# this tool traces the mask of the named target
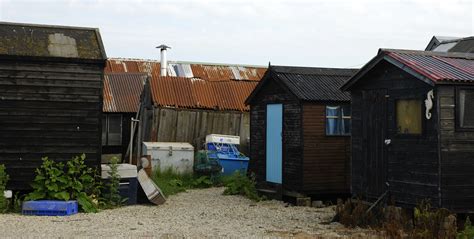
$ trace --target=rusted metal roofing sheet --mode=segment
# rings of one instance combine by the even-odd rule
[[[262,67],[238,65],[224,64],[200,63],[178,62],[169,61],[167,72],[169,76],[193,78],[198,78],[209,81],[228,81],[232,80],[255,81],[259,81],[263,76],[266,70],[266,67]],[[106,65],[105,72],[137,72],[146,73],[150,75],[155,75],[160,73],[160,62],[153,60],[121,59],[108,59]]]
[[[123,113],[128,112],[137,112],[138,110],[141,92],[142,92],[147,76],[147,74],[139,73],[106,73],[104,76],[103,103],[103,112],[119,112]]]
[[[389,49],[380,49],[377,55],[362,68],[357,73],[344,83],[341,89],[348,90],[369,71],[378,65],[383,60],[388,61],[400,68],[410,73],[424,81],[430,84],[442,83],[447,84],[456,82],[467,83],[474,83],[474,54],[468,53],[439,52]]]
[[[462,53],[440,53],[421,51],[414,51],[383,49],[382,52],[388,56],[403,64],[420,74],[435,82],[442,81],[451,81],[474,82],[474,54]]]
[[[164,107],[189,108],[203,109],[220,110],[243,111],[247,111],[250,109],[244,103],[257,84],[257,82],[253,81],[208,81],[196,78],[174,77],[161,77],[155,74],[151,81],[151,89],[154,105]]]

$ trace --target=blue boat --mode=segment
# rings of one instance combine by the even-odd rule
[[[235,171],[239,171],[243,173],[247,173],[249,158],[244,155],[240,152],[235,144],[225,143],[207,142],[206,144],[207,156],[209,159],[213,159],[217,160],[222,167],[222,175],[232,175]]]

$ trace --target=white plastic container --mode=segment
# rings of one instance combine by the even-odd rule
[[[126,164],[118,164],[117,170],[120,177],[121,178],[137,178],[137,167],[136,165]],[[109,165],[105,164],[101,164],[101,177],[102,179],[106,179],[109,178],[109,173],[111,170]]]
[[[173,168],[174,171],[178,173],[193,173],[194,155],[194,148],[191,144],[187,143],[173,142],[143,142],[142,155],[151,155],[151,162],[153,170],[159,167],[161,171],[165,171],[169,168]]]
[[[240,136],[228,135],[214,134],[210,134],[206,136],[206,143],[224,143],[238,145],[240,144]]]

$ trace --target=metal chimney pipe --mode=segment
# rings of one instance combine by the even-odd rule
[[[160,49],[161,56],[160,63],[161,67],[160,68],[160,75],[163,76],[167,76],[167,58],[166,53],[167,49],[171,49],[172,48],[163,44],[162,45],[155,47]]]

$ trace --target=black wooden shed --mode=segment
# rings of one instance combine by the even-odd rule
[[[287,195],[292,196],[332,195],[349,193],[350,119],[350,95],[339,90],[343,83],[357,71],[353,69],[318,68],[303,67],[270,66],[260,82],[246,101],[250,106],[250,161],[249,170],[255,174],[259,189],[268,193],[277,198]]]
[[[430,199],[432,206],[443,207],[459,212],[474,212],[474,54],[462,53],[437,53],[433,52],[381,49],[382,50],[341,88],[350,91],[352,102],[352,177],[351,190],[354,195],[365,197],[369,200],[375,200],[386,192],[401,206],[411,207],[425,199]]]
[[[5,164],[7,171],[10,176],[9,189],[19,190],[28,189],[36,168],[41,165],[41,158],[46,156],[55,160],[67,160],[74,156],[86,153],[88,165],[97,167],[100,162],[101,146],[101,124],[103,73],[106,57],[98,29],[88,28],[21,24],[0,22],[0,164]]]

